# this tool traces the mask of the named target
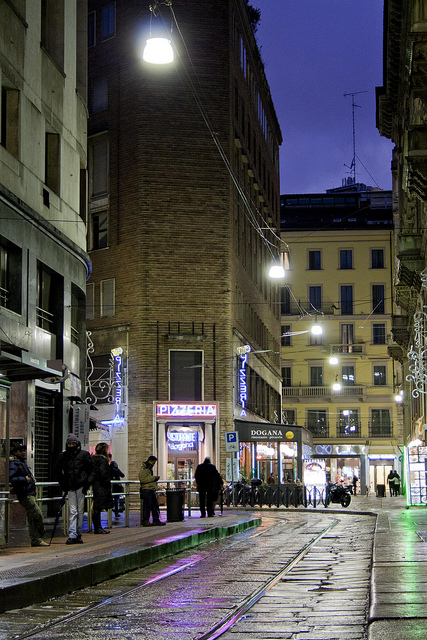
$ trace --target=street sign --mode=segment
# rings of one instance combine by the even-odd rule
[[[225,448],[226,452],[239,452],[239,444],[238,433],[234,431],[232,432],[227,432],[225,435]]]
[[[238,459],[226,458],[226,482],[235,482],[239,477],[239,463]]]

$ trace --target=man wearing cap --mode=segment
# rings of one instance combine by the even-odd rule
[[[82,537],[82,528],[84,512],[84,503],[85,495],[93,480],[93,462],[89,452],[81,449],[81,444],[77,437],[73,434],[69,434],[67,438],[65,450],[60,454],[55,469],[55,476],[59,483],[62,491],[68,494],[69,522],[69,537],[66,544],[80,544],[83,542]]]
[[[142,524],[144,527],[149,526],[164,526],[166,523],[160,521],[160,510],[156,494],[157,484],[160,476],[154,476],[152,471],[157,459],[156,457],[152,455],[142,465],[139,473],[140,489],[140,496],[143,501],[142,510],[143,508],[142,520]],[[150,513],[152,513],[153,524],[150,523]]]
[[[31,546],[35,547],[46,546],[50,546],[42,539],[45,532],[42,513],[35,497],[36,493],[35,478],[26,463],[26,459],[27,449],[25,444],[15,445],[12,450],[13,458],[10,460],[9,473],[10,484],[12,485],[11,493],[15,493],[20,504],[25,508],[27,517],[28,528],[31,541]]]

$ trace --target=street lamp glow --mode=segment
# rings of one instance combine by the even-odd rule
[[[285,277],[285,270],[283,266],[279,264],[275,263],[270,266],[269,273],[269,277],[271,278],[275,278],[279,279]]]
[[[338,357],[334,356],[331,356],[329,359],[329,364],[332,365],[338,365],[339,361]]]
[[[333,391],[337,391],[336,392],[340,391],[342,387],[340,383],[339,382],[335,382],[332,387]]]
[[[395,397],[395,402],[397,403],[401,403],[403,400],[403,396],[399,394],[398,393]]]
[[[153,64],[168,64],[174,61],[174,54],[171,42],[168,38],[148,38],[142,56],[144,61]]]
[[[319,325],[313,325],[310,330],[313,336],[314,335],[321,335],[323,334],[323,330],[321,326]]]

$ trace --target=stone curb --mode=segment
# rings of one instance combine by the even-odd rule
[[[231,536],[251,528],[261,526],[261,518],[248,519],[229,526],[214,526],[208,529],[195,529],[170,537],[167,541],[144,546],[137,549],[116,551],[113,556],[100,555],[81,559],[75,562],[38,572],[36,576],[24,578],[2,580],[0,587],[0,613],[13,609],[37,603],[94,585],[117,576],[153,563],[159,560],[192,548],[204,543]]]

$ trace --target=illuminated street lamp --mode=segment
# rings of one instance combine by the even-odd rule
[[[333,391],[337,392],[341,390],[342,389],[342,385],[338,382],[338,376],[336,375],[334,384],[332,386]]]
[[[339,364],[339,360],[338,357],[335,356],[331,356],[329,359],[329,364],[333,366],[337,365]]]
[[[172,0],[154,0],[149,6],[151,14],[150,19],[150,36],[147,40],[144,49],[142,57],[144,61],[153,64],[168,64],[174,61],[174,53],[171,41],[169,37],[172,29],[170,28],[168,35],[162,33],[156,37],[152,37],[152,16],[161,20],[161,17],[158,8],[162,4],[170,8],[171,14],[171,18],[173,17]],[[162,24],[161,31],[165,31]],[[158,34],[158,30],[156,27],[156,31]]]

